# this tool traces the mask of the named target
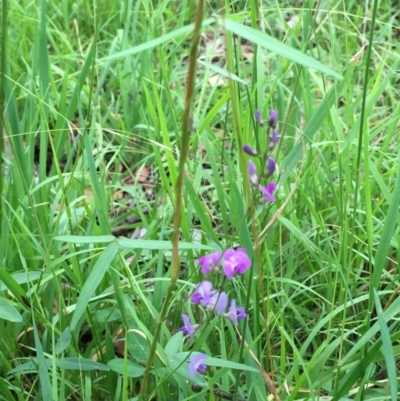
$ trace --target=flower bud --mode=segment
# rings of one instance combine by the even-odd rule
[[[257,150],[255,150],[248,145],[246,143],[243,147],[243,151],[249,155],[252,156],[256,156],[258,155],[256,151]]]
[[[269,149],[271,150],[275,147],[279,140],[279,134],[277,130],[273,130],[271,134],[270,142],[269,145]]]
[[[267,170],[266,174],[268,178],[270,176],[275,172],[276,168],[276,163],[274,159],[270,157],[269,157],[267,161]]]
[[[268,124],[271,128],[275,128],[277,124],[277,112],[274,110],[270,110],[270,116]]]
[[[255,112],[254,117],[255,115],[255,120],[262,126],[264,122],[259,109],[258,108]]]
[[[248,165],[248,170],[250,182],[254,185],[257,185],[258,179],[257,170],[255,165],[253,161],[250,158]]]

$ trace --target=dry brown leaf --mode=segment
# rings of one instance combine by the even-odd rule
[[[150,171],[144,166],[136,170],[135,171],[135,175],[139,183],[145,183],[148,179],[150,175]]]
[[[355,63],[359,62],[360,59],[364,52],[367,48],[368,47],[368,43],[365,43],[359,51],[350,59],[350,63]]]

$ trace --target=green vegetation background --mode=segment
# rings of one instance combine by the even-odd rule
[[[391,2],[323,1],[205,1],[198,52],[190,54],[197,37],[191,36],[203,2],[163,0],[87,1],[2,1],[1,53],[0,270],[0,400],[136,400],[147,374],[148,385],[141,395],[142,400],[214,400],[222,394],[254,400],[397,400],[398,392],[400,284],[398,267],[400,178],[399,167],[399,16]],[[236,329],[214,319],[190,345],[175,335],[183,311],[193,312],[185,300],[201,278],[197,258],[206,252],[241,245],[252,253],[254,269],[242,280],[234,282],[238,299],[248,307],[249,319]],[[278,110],[281,143],[275,156],[279,165],[277,200],[273,204],[259,205],[247,182],[246,159],[240,144],[266,145],[265,130],[254,123],[254,109],[260,109],[265,119],[270,109]],[[174,352],[188,351],[192,347],[215,358],[201,384],[184,376],[185,361],[173,360]],[[170,240],[179,239],[179,260]],[[198,71],[189,73],[190,60],[195,62]],[[249,370],[236,369],[235,362],[249,366]],[[193,90],[193,103],[188,102],[187,89]],[[190,122],[182,117],[190,105]],[[156,355],[148,364],[152,344]],[[170,288],[171,275],[178,281]]]

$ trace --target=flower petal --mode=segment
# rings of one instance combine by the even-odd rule
[[[275,128],[277,124],[277,112],[274,110],[270,110],[270,117],[268,123],[268,124],[271,128]]]
[[[271,202],[276,200],[275,196],[273,194],[276,188],[276,184],[274,182],[270,182],[266,187],[259,185],[259,187],[258,187],[262,194],[261,202],[264,203],[268,201],[272,201]]]
[[[190,376],[195,376],[197,372],[204,374],[206,369],[205,362],[207,358],[207,355],[202,353],[198,353],[200,354],[193,355],[190,357],[188,370],[189,369]]]
[[[210,295],[210,291],[211,291],[213,286],[211,282],[207,280],[205,280],[197,285],[191,297],[192,302],[195,304],[201,304],[205,307],[209,302]]]
[[[183,314],[181,315],[184,325],[177,330],[184,332],[183,333],[184,335],[188,335],[191,337],[193,337],[195,332],[195,326],[191,324],[189,316],[185,314]]]
[[[238,250],[229,249],[224,253],[223,258],[224,259],[222,263],[225,275],[230,280],[234,275],[238,274],[242,274],[246,272],[251,266],[251,261],[247,254],[246,250],[242,248],[236,249]]]
[[[239,325],[238,324],[238,319],[245,319],[247,315],[243,307],[236,307],[236,300],[232,298],[230,307],[228,313],[224,314],[223,316],[230,319],[235,326]]]
[[[198,260],[202,268],[201,270],[203,274],[207,274],[217,266],[221,258],[221,252],[217,251],[216,252],[206,255],[202,257]]]
[[[210,303],[208,307],[218,314],[224,312],[227,306],[228,302],[228,298],[226,293],[224,292],[214,291],[211,296],[210,299]]]
[[[262,126],[264,122],[259,109],[257,109],[254,114],[255,119],[258,123],[259,124]]]

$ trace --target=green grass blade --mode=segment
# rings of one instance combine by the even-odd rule
[[[103,58],[99,58],[98,62],[103,62],[120,58],[124,58],[144,51],[152,49],[164,43],[168,42],[181,36],[185,37],[193,32],[194,24],[190,24],[163,35],[157,38],[125,50],[113,54]],[[207,19],[202,22],[202,26],[208,26],[215,20],[211,19]]]
[[[387,214],[384,223],[381,236],[379,242],[376,252],[375,259],[375,263],[372,280],[372,287],[377,290],[379,287],[382,273],[388,263],[389,251],[391,247],[391,242],[397,226],[398,222],[400,198],[400,167],[397,172],[397,175],[393,192],[391,196]],[[400,166],[400,156],[398,162]]]
[[[396,365],[395,356],[391,339],[391,336],[385,319],[379,297],[375,289],[374,290],[375,305],[379,323],[382,342],[383,353],[385,357],[388,379],[390,389],[391,401],[397,401],[398,391],[398,387],[396,371]]]
[[[345,79],[339,83],[335,84],[328,92],[318,107],[313,114],[304,131],[303,136],[307,141],[312,141],[314,136],[318,131],[329,114],[331,108],[341,93],[345,85]],[[299,140],[284,160],[282,173],[280,177],[280,182],[283,183],[288,178],[290,174],[302,157],[303,141]]]
[[[84,313],[91,299],[104,276],[118,252],[118,245],[114,243],[110,243],[105,249],[93,267],[93,268],[82,288],[80,294],[70,325],[71,333],[75,329],[80,319]]]
[[[37,358],[37,367],[39,375],[40,384],[40,388],[42,395],[42,401],[53,401],[51,381],[48,369],[49,365],[48,361],[45,357],[42,344],[39,335],[37,328],[36,322],[34,322],[33,325],[35,346],[36,350]]]
[[[339,79],[343,79],[342,75],[339,74],[315,59],[293,48],[262,32],[241,24],[229,19],[220,19],[218,22],[220,26],[235,34],[244,38],[268,50],[305,67],[312,68],[325,74]]]

